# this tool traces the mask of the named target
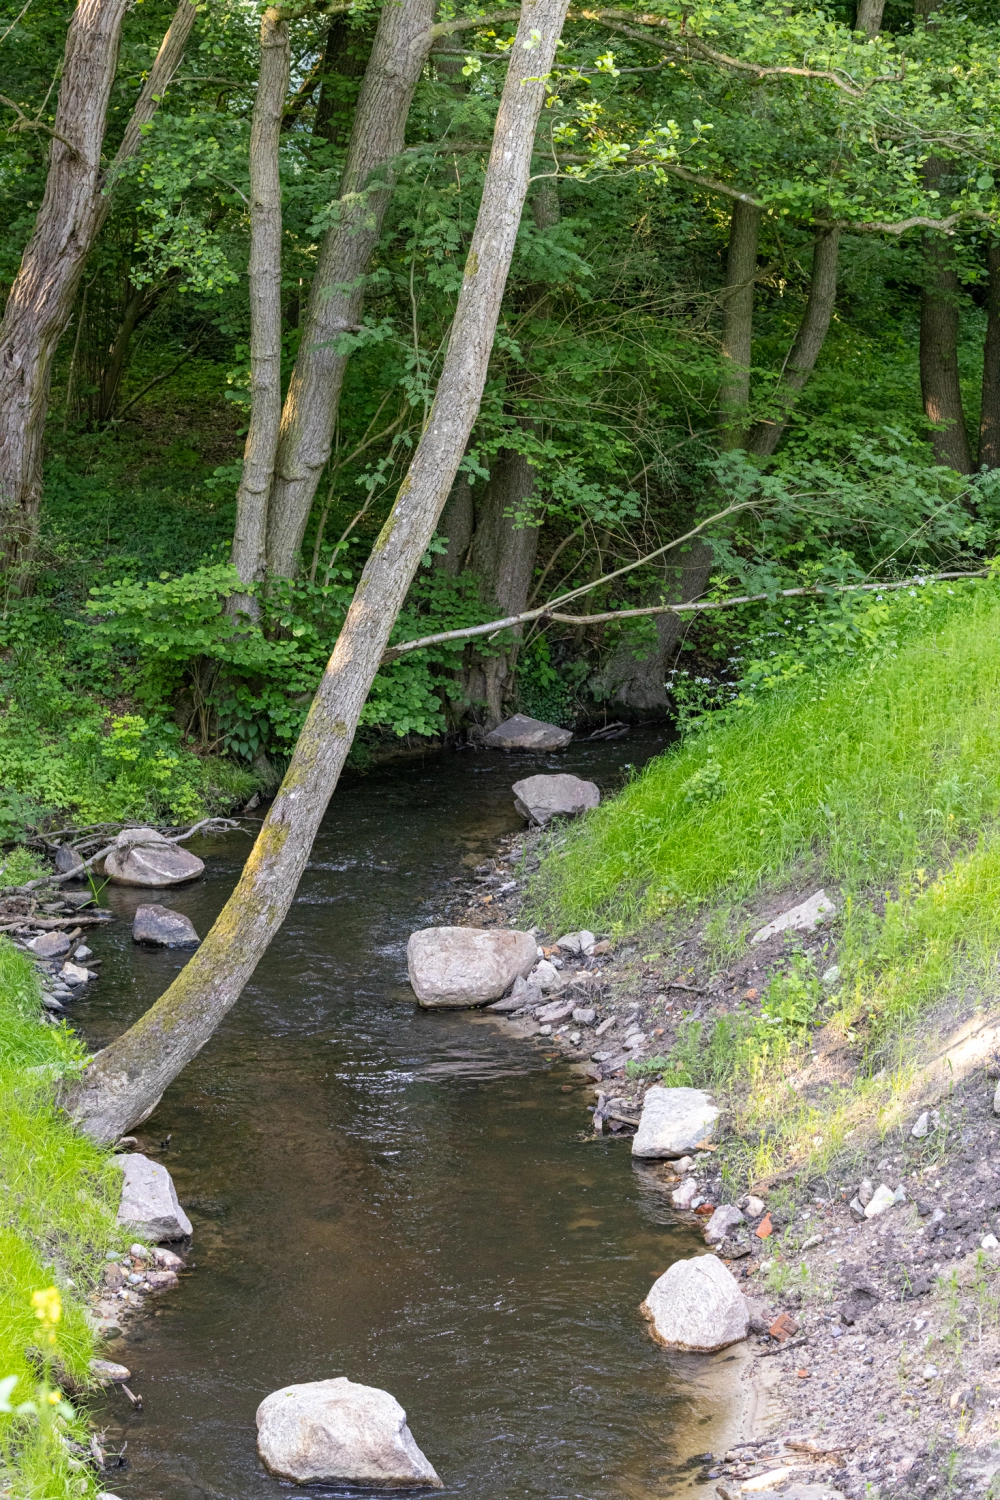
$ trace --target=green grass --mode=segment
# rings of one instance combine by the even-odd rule
[[[588,923],[621,933],[650,920],[720,900],[741,901],[765,886],[779,887],[802,872],[812,887],[827,879],[855,891],[931,864],[941,864],[1000,814],[1000,651],[1000,592],[992,581],[950,593],[939,585],[890,609],[874,645],[846,663],[813,664],[801,676],[763,696],[726,725],[705,731],[654,761],[620,795],[601,806],[550,850],[532,890],[535,915],[554,930]]]
[[[37,981],[32,964],[5,939],[0,939],[0,1265],[0,1379],[18,1377],[10,1401],[14,1406],[39,1399],[39,1370],[29,1351],[37,1348],[83,1382],[95,1344],[85,1316],[86,1298],[97,1284],[106,1250],[122,1244],[114,1217],[121,1177],[106,1153],[81,1137],[68,1124],[53,1102],[57,1078],[81,1065],[84,1051],[69,1029],[41,1022]],[[44,1420],[32,1414],[0,1413],[0,1487],[17,1500],[81,1500],[99,1489],[94,1473],[82,1464],[72,1445],[88,1443],[85,1418],[47,1407]],[[40,1321],[31,1296],[54,1286],[61,1296],[61,1316],[50,1328]]]
[[[828,1171],[874,1132],[884,1136],[908,1120],[921,1080],[922,1045],[914,1028],[937,1002],[987,1003],[1000,956],[1000,591],[991,583],[955,592],[927,590],[892,613],[867,653],[784,684],[733,719],[656,760],[617,797],[550,845],[533,891],[536,914],[553,929],[581,926],[629,932],[648,921],[704,913],[706,942],[726,946],[739,905],[764,887],[809,892],[825,881],[840,888],[839,990],[829,996],[793,944],[770,981],[759,1018],[750,1011],[681,1026],[663,1081],[710,1088],[722,1096],[732,1127],[725,1168],[734,1182],[759,1181],[794,1163],[808,1176]],[[862,1052],[856,1076],[807,1101],[792,1086],[793,1073],[807,1060],[814,1026],[825,1023],[853,1039]],[[746,921],[729,945],[743,951]],[[947,1032],[949,1010],[934,1023]]]

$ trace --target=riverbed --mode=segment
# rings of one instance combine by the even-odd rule
[[[672,1261],[703,1248],[692,1230],[677,1225],[656,1169],[632,1167],[627,1140],[592,1139],[586,1107],[594,1095],[577,1070],[482,1013],[423,1014],[406,984],[405,943],[411,930],[440,921],[454,880],[490,853],[497,838],[521,826],[508,789],[518,777],[551,768],[593,777],[606,793],[666,743],[649,729],[619,741],[576,744],[551,759],[456,750],[344,780],[331,805],[291,912],[239,1004],[139,1131],[143,1148],[168,1166],[195,1229],[188,1274],[177,1290],[153,1298],[108,1350],[130,1366],[144,1409],[134,1413],[119,1393],[99,1417],[113,1451],[126,1442],[127,1466],[107,1473],[105,1486],[128,1500],[286,1500],[295,1488],[267,1476],[256,1455],[254,1413],[262,1397],[285,1384],[341,1376],[390,1390],[405,1407],[413,1435],[452,1492],[487,1500],[639,1500],[693,1494],[694,1456],[718,1442],[734,1356],[673,1356],[652,1343],[637,1309],[652,1282]],[[103,898],[120,919],[92,939],[102,977],[73,1015],[91,1047],[101,1046],[134,1020],[169,983],[185,955],[137,948],[130,939],[131,916],[142,899],[159,899],[188,915],[203,935],[231,890],[253,839],[250,831],[192,845],[208,864],[205,878],[189,888],[151,895],[108,886]]]

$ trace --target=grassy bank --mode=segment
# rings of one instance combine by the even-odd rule
[[[83,1050],[68,1028],[44,1023],[32,964],[5,939],[0,939],[0,1258],[5,1272],[0,1280],[0,1380],[7,1399],[0,1406],[0,1487],[17,1500],[83,1499],[101,1488],[92,1469],[81,1461],[89,1439],[86,1423],[46,1380],[45,1361],[86,1384],[94,1344],[85,1313],[87,1297],[99,1280],[105,1252],[121,1240],[114,1218],[121,1178],[105,1153],[80,1137],[66,1123],[53,1104],[53,1081],[82,1062]]]
[[[665,981],[675,976],[682,943],[696,943],[710,1014],[681,1021],[664,1056],[642,1065],[651,1078],[712,1088],[726,1096],[733,1132],[727,1152],[734,1176],[758,1180],[794,1162],[810,1172],[827,1170],[874,1128],[884,1134],[908,1120],[914,1101],[948,1088],[929,1068],[947,1072],[951,1039],[988,1011],[1000,947],[1000,654],[1000,590],[991,582],[954,591],[926,588],[894,605],[876,604],[875,624],[854,656],[813,660],[731,716],[661,757],[582,824],[551,839],[533,888],[534,914],[552,932],[583,926],[639,936]],[[789,937],[751,974],[749,941],[769,900],[771,915],[824,885],[835,898],[839,915],[821,952]],[[733,981],[726,1001],[712,975]]]

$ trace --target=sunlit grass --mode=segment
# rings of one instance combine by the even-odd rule
[[[106,1153],[76,1133],[60,1113],[54,1099],[58,1077],[80,1065],[84,1052],[68,1028],[48,1026],[39,1019],[38,982],[31,963],[5,939],[0,939],[0,1267],[0,1379],[18,1376],[11,1400],[14,1405],[34,1399],[39,1377],[35,1350],[40,1348],[74,1377],[85,1382],[95,1343],[85,1315],[86,1298],[98,1281],[105,1251],[122,1243],[114,1216],[121,1179]],[[66,1439],[87,1440],[82,1420],[40,1424],[35,1416],[0,1415],[0,1485],[18,1500],[80,1500],[100,1488],[92,1471],[75,1459]],[[32,1294],[54,1286],[61,1292],[62,1314],[47,1341],[32,1303]]]
[[[1000,593],[991,583],[967,586],[961,595],[925,592],[899,609],[884,646],[823,673],[812,672],[765,696],[730,724],[701,734],[653,761],[629,786],[560,838],[545,859],[532,891],[534,914],[554,930],[585,924],[621,933],[659,916],[721,899],[742,900],[763,886],[778,885],[806,865],[813,885],[827,879],[854,890],[938,862],[1000,814],[1000,653],[996,648],[1000,618]]]

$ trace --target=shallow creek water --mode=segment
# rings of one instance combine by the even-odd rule
[[[653,1344],[636,1309],[657,1274],[697,1247],[691,1231],[675,1226],[655,1173],[632,1166],[625,1140],[586,1141],[591,1088],[566,1064],[479,1013],[425,1014],[416,1009],[406,982],[405,946],[409,931],[440,919],[451,879],[489,854],[497,837],[520,826],[508,788],[519,776],[556,768],[590,776],[607,792],[665,742],[651,731],[619,741],[576,745],[552,760],[458,751],[344,781],[331,806],[289,917],[240,1003],[139,1132],[144,1148],[168,1165],[194,1226],[191,1266],[179,1289],[152,1299],[108,1352],[130,1365],[145,1408],[137,1414],[116,1394],[101,1417],[112,1449],[127,1437],[128,1468],[108,1472],[106,1486],[130,1500],[282,1500],[296,1489],[266,1475],[256,1455],[254,1412],[263,1395],[285,1384],[341,1376],[390,1390],[405,1408],[415,1438],[452,1491],[490,1500],[529,1496],[632,1500],[691,1494],[690,1456],[713,1446],[726,1398],[726,1357],[672,1356]],[[93,940],[103,975],[73,1017],[92,1047],[103,1045],[151,1004],[183,962],[183,954],[136,949],[128,929],[141,892],[107,888],[119,920]],[[251,839],[241,834],[201,843],[205,879],[161,896],[206,932],[237,877]]]

